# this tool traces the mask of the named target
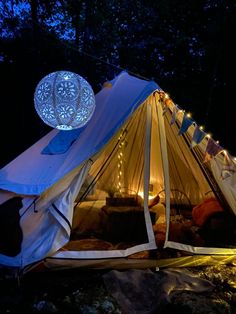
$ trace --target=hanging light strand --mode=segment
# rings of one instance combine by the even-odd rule
[[[124,134],[123,129],[118,139],[120,140],[120,142],[118,148],[118,152],[117,159],[118,157],[117,166],[117,189],[121,195],[122,191],[122,184],[124,180],[124,147],[125,143],[126,143]]]

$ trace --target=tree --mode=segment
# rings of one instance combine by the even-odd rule
[[[168,93],[177,104],[194,113],[194,119],[201,124],[208,126],[207,131],[211,132],[236,154],[235,148],[228,135],[234,118],[233,114],[228,115],[228,110],[223,110],[225,103],[230,103],[232,99],[232,91],[235,84],[235,49],[232,44],[231,34],[236,25],[236,3],[232,0],[191,0],[187,1],[173,0],[151,1],[99,0],[5,0],[0,3],[0,68],[2,75],[1,92],[3,103],[11,104],[11,109],[4,108],[7,112],[6,116],[10,116],[13,108],[16,115],[11,118],[11,126],[15,131],[15,136],[11,138],[12,146],[7,139],[3,140],[11,156],[4,159],[5,161],[28,146],[48,130],[38,119],[33,106],[33,95],[36,85],[42,77],[53,71],[67,69],[78,73],[87,79],[97,93],[104,81],[111,79],[124,69],[137,76],[155,80]],[[227,121],[225,128],[219,127],[223,118]]]

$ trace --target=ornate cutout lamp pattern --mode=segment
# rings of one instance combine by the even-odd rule
[[[38,83],[34,95],[34,102],[35,108],[38,114],[43,121],[50,126],[62,130],[70,130],[82,127],[91,119],[95,109],[95,98],[94,93],[89,83],[82,77],[74,72],[64,71],[57,71],[47,75]]]

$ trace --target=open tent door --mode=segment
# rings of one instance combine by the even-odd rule
[[[60,251],[53,255],[53,258],[69,258],[90,259],[114,257],[124,257],[132,255],[138,258],[142,256],[148,258],[147,250],[155,249],[156,245],[152,225],[153,221],[150,219],[155,219],[155,215],[150,216],[148,205],[148,200],[150,169],[150,148],[151,140],[152,108],[148,99],[137,110],[99,154],[96,156],[85,181],[76,200],[76,204],[74,212],[71,237],[69,242]]]

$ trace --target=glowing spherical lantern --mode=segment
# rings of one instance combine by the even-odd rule
[[[91,119],[95,109],[95,97],[92,89],[89,83],[81,76],[75,73],[67,71],[59,71],[48,74],[37,85],[34,95],[34,100],[35,108],[38,114],[43,121],[50,126],[62,130],[70,130],[82,127]]]

